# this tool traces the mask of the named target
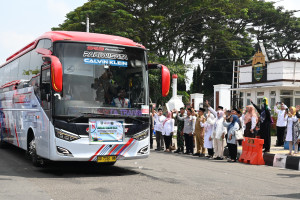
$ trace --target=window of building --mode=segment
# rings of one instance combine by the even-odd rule
[[[246,101],[247,105],[251,105],[250,99],[247,99],[247,103]]]
[[[263,102],[263,98],[257,98],[257,104],[258,106],[262,104]]]
[[[276,101],[275,97],[271,97],[270,100],[269,104],[271,109],[271,114],[274,115],[274,107],[276,103],[275,101]]]
[[[293,106],[293,90],[281,90],[280,93],[280,101],[282,102],[289,107],[292,106]]]
[[[293,106],[293,98],[291,97],[280,97],[280,101],[284,103],[286,106],[287,104],[287,107]]]
[[[280,93],[280,95],[293,95],[293,90],[281,90]]]
[[[276,96],[276,91],[271,91],[270,94],[270,96]]]
[[[251,97],[251,93],[247,93],[247,97]]]
[[[295,98],[295,106],[298,105],[300,105],[300,98]]]
[[[264,92],[257,92],[257,96],[264,96]]]

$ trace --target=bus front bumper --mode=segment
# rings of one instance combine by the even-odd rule
[[[53,148],[54,148],[50,156],[50,160],[55,161],[92,161],[97,162],[98,156],[116,156],[116,160],[123,160],[140,159],[147,158],[150,152],[149,145],[149,136],[143,140],[139,141],[131,138],[125,138],[123,142],[108,143],[108,142],[91,143],[88,138],[81,138],[77,140],[71,142],[67,141],[57,138],[55,138],[55,142]]]

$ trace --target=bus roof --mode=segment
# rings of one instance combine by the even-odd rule
[[[110,35],[93,33],[82,32],[66,31],[51,31],[45,33],[34,41],[29,44],[11,56],[6,59],[6,63],[9,62],[15,58],[16,58],[33,49],[36,45],[40,39],[49,39],[53,42],[58,41],[72,41],[85,42],[100,43],[116,45],[128,46],[133,47],[137,47],[145,49],[146,48],[142,45],[137,43],[132,40],[123,37]]]

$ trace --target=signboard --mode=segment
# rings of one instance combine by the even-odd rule
[[[91,143],[100,142],[104,142],[108,141],[113,142],[121,142],[123,141],[124,131],[124,119],[89,119],[89,135],[90,141]]]
[[[265,61],[265,57],[262,52],[258,51],[254,56],[253,58],[252,65],[252,83],[257,83],[266,82],[267,80],[267,65]]]

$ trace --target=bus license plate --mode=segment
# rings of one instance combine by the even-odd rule
[[[99,156],[98,155],[97,160],[98,163],[107,162],[116,162],[116,156]]]

